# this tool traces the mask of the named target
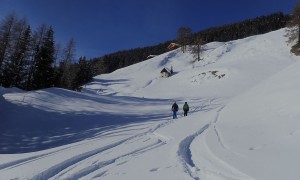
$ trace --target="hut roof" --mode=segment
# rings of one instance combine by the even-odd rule
[[[167,73],[171,73],[171,71],[167,68],[163,68],[161,71],[161,73],[166,72]]]

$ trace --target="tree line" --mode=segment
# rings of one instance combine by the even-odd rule
[[[255,35],[263,34],[272,31],[277,30],[281,28],[286,27],[287,23],[290,22],[291,18],[289,15],[285,15],[280,12],[266,16],[262,16],[240,22],[207,29],[196,33],[192,33],[192,29],[188,27],[179,27],[177,34],[177,43],[181,45],[182,52],[184,53],[187,49],[187,45],[193,45],[190,53],[194,54],[195,60],[203,60],[200,56],[203,45],[207,43],[216,41],[221,42],[226,42],[230,41],[244,38]]]
[[[207,29],[194,34],[189,41],[193,44],[195,37],[201,37],[205,43],[216,41],[223,42],[245,38],[250,36],[262,34],[266,33],[286,27],[287,22],[290,20],[290,16],[284,14],[280,12],[272,14],[271,14],[267,16],[262,16],[236,23],[221,26]]]
[[[0,24],[0,86],[7,87],[17,87],[26,90],[33,90],[52,87],[58,87],[70,89],[74,89],[79,86],[79,85],[92,79],[91,74],[88,78],[79,76],[79,74],[86,74],[85,70],[88,71],[90,64],[87,59],[83,57],[76,63],[75,60],[75,40],[71,38],[64,48],[60,48],[61,46],[55,43],[54,31],[52,27],[44,24],[40,25],[36,30],[33,30],[25,18],[20,19],[13,13],[5,17]]]
[[[25,18],[20,19],[14,14],[10,14],[1,21],[0,26],[0,86],[7,87],[17,87],[26,90],[32,90],[53,87],[59,87],[69,89],[75,89],[82,85],[91,81],[94,76],[106,73],[110,73],[118,69],[146,60],[149,55],[158,55],[168,51],[167,46],[172,42],[180,44],[184,49],[186,45],[197,45],[193,51],[198,53],[197,58],[199,62],[200,58],[199,53],[202,44],[216,41],[225,42],[277,30],[286,26],[291,17],[279,12],[267,16],[263,16],[247,20],[240,22],[207,29],[194,33],[190,28],[184,27],[179,28],[177,39],[169,41],[153,46],[120,51],[96,58],[88,59],[80,56],[79,60],[75,60],[75,42],[72,38],[63,49],[59,44],[55,44],[54,29],[50,26],[44,25],[40,25],[36,30],[32,30]]]

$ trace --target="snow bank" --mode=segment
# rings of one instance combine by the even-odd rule
[[[256,179],[297,179],[300,175],[298,168],[300,165],[300,158],[297,153],[300,151],[300,113],[299,109],[300,105],[300,96],[299,98],[300,86],[298,78],[300,63],[298,62],[276,74],[243,94],[235,98],[224,108],[218,121],[217,126],[222,136],[222,141],[230,151],[226,151],[221,147],[217,148],[211,145],[211,150],[219,157],[236,167],[250,175]],[[240,155],[240,158],[234,158],[232,151]],[[208,142],[215,140],[212,135]]]

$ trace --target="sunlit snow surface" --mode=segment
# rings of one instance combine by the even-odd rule
[[[183,53],[179,49],[160,55],[148,60],[116,71],[112,73],[96,76],[92,82],[84,86],[82,92],[76,92],[54,88],[25,92],[15,89],[0,88],[0,179],[90,179],[113,180],[119,179],[168,180],[200,179],[205,180],[230,180],[251,179],[280,180],[284,179],[295,180],[299,178],[300,153],[300,84],[298,79],[300,67],[299,58],[292,55],[286,42],[285,28],[270,33],[229,42],[215,42],[205,45],[202,56],[203,60],[194,62],[193,57],[190,53]],[[168,78],[160,78],[160,72],[164,67],[173,68],[174,74]],[[177,120],[172,118],[171,105],[176,100],[180,108]],[[187,117],[182,116],[182,107],[185,101],[190,105],[190,111]]]

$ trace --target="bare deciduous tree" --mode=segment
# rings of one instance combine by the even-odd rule
[[[199,61],[204,59],[201,56],[203,50],[203,46],[204,42],[200,36],[197,36],[194,40],[194,44],[192,48],[192,53],[194,56],[196,62],[196,60]]]
[[[292,13],[290,21],[287,23],[287,27],[289,28],[287,31],[287,35],[289,39],[288,41],[289,43],[296,42],[296,44],[292,47],[291,52],[296,53],[294,54],[299,54],[300,52],[300,17],[300,2],[297,2],[295,6]]]
[[[191,28],[185,27],[181,27],[178,29],[177,36],[177,40],[178,42],[181,46],[183,53],[186,51],[186,47],[190,42],[190,38],[192,34],[192,32]]]
[[[67,46],[63,49],[62,69],[63,71],[61,79],[61,86],[65,87],[66,88],[70,89],[72,88],[73,74],[71,66],[72,62],[73,63],[75,56],[75,43],[74,39],[72,39],[68,42]]]

